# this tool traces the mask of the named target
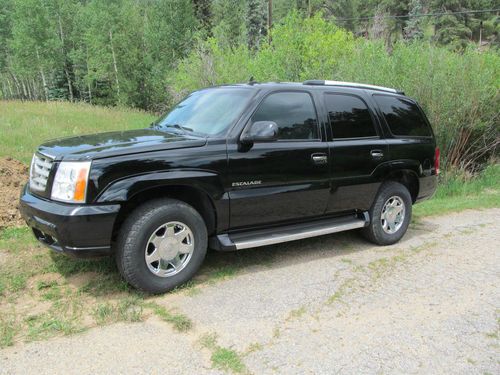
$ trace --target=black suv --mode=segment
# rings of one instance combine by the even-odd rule
[[[21,212],[37,239],[56,251],[79,256],[114,254],[120,271],[126,280],[136,288],[155,293],[165,292],[190,279],[199,268],[209,247],[220,251],[230,251],[267,245],[358,228],[371,241],[380,245],[394,244],[403,236],[410,222],[413,203],[431,196],[436,188],[439,165],[439,154],[430,124],[419,105],[399,91],[389,88],[345,82],[323,81],[307,81],[303,83],[255,83],[219,86],[196,91],[182,101],[169,113],[146,129],[107,133],[54,140],[41,145],[33,157],[29,182],[21,195]]]

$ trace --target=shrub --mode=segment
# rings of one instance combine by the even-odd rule
[[[200,87],[233,82],[245,82],[252,76],[259,81],[302,81],[308,79],[332,79],[367,83],[400,88],[407,94],[420,102],[433,125],[442,153],[442,168],[462,169],[473,172],[491,158],[496,157],[499,140],[500,76],[500,56],[494,52],[480,52],[471,47],[459,54],[443,47],[434,46],[427,42],[396,43],[391,54],[386,52],[383,42],[359,38],[327,21],[320,14],[304,20],[296,13],[292,13],[273,29],[271,42],[254,53],[244,45],[230,48],[212,38],[205,42],[200,41],[194,51],[182,61],[169,80],[174,91],[182,95]]]

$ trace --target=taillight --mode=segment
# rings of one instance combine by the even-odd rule
[[[437,176],[439,174],[440,170],[440,151],[439,147],[436,147],[435,149],[434,164],[434,168]]]

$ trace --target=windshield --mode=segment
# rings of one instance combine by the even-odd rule
[[[206,135],[212,135],[219,134],[226,130],[239,116],[250,99],[253,91],[245,88],[213,88],[194,92],[188,96],[178,104],[166,115],[153,125],[163,130],[190,133]]]

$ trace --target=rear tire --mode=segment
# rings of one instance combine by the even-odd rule
[[[405,234],[411,220],[412,210],[412,198],[407,188],[398,182],[388,181],[382,185],[369,212],[370,214],[370,224],[361,231],[364,237],[375,244],[384,246],[393,244],[399,241]]]
[[[194,208],[183,202],[173,199],[165,198],[152,200],[136,208],[124,222],[120,231],[117,242],[116,261],[119,271],[127,282],[139,290],[151,293],[163,293],[175,288],[191,279],[203,262],[207,251],[207,231],[205,223],[200,215]]]

